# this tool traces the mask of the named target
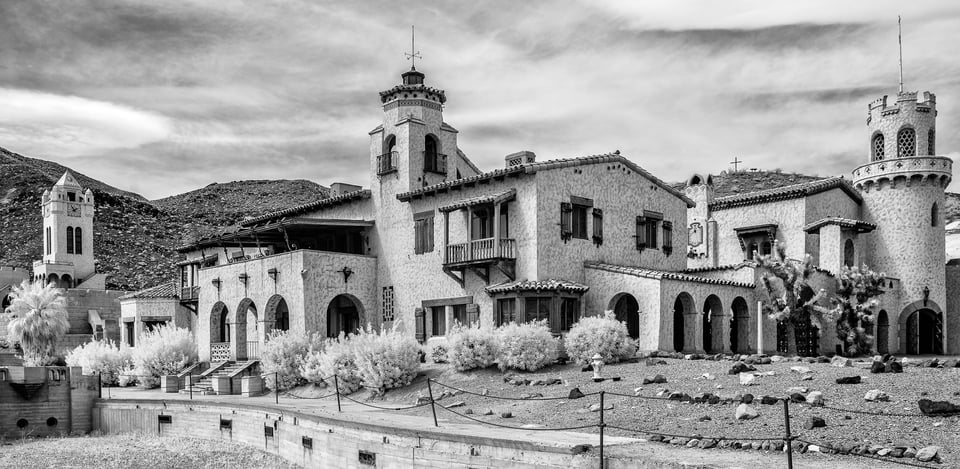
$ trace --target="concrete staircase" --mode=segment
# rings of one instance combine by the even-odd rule
[[[257,360],[248,361],[234,362],[235,361],[220,362],[211,364],[210,369],[215,371],[209,371],[197,376],[192,376],[193,380],[192,393],[201,395],[214,394],[212,382],[214,377],[232,377],[233,374],[240,370],[258,362]],[[186,386],[178,392],[182,394],[190,394],[191,388]],[[235,389],[235,393],[239,394],[239,389]]]

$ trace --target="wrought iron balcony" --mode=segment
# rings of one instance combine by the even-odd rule
[[[377,175],[383,175],[397,171],[397,167],[399,156],[398,152],[392,151],[379,155],[377,158]]]
[[[499,248],[497,247],[495,238],[485,238],[463,243],[451,244],[446,247],[445,266],[464,266],[474,264],[487,264],[503,260],[516,260],[516,239],[504,238],[499,239]]]

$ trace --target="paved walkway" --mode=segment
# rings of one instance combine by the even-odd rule
[[[786,455],[753,451],[712,449],[700,450],[647,442],[641,439],[607,436],[605,440],[605,454],[610,469],[632,467],[631,461],[641,460],[663,462],[657,467],[746,469],[787,468]],[[273,393],[257,397],[203,395],[195,393],[192,398],[196,402],[251,404],[351,421],[361,421],[372,424],[421,430],[434,430],[432,418],[393,413],[376,409],[341,399],[342,412],[338,412],[336,398],[332,396],[324,399],[299,399],[280,394],[279,403]],[[441,411],[437,416],[440,430],[454,434],[523,440],[543,444],[572,447],[579,444],[599,445],[599,435],[590,433],[533,431],[521,429],[506,429],[449,419],[450,414]],[[830,456],[809,453],[802,455],[794,454],[794,468],[815,469],[861,469],[898,468],[903,466],[865,458]],[[134,388],[105,388],[103,390],[103,399],[136,399],[166,401],[190,401],[189,395]]]

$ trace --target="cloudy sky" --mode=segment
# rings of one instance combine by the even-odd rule
[[[338,180],[367,186],[368,131],[381,122],[378,91],[392,87],[409,64],[402,55],[409,49],[410,24],[415,24],[427,84],[447,90],[446,121],[460,130],[459,147],[484,170],[502,166],[504,155],[522,149],[535,151],[540,160],[608,152],[616,149],[666,180],[681,180],[693,172],[722,172],[735,155],[752,167],[828,175],[844,174],[867,159],[866,104],[880,95],[897,92],[897,14],[904,19],[904,74],[907,90],[931,90],[938,94],[938,148],[940,154],[960,155],[960,2],[715,0],[434,2],[206,1],[0,1],[0,146],[25,155],[53,160],[152,199],[219,182],[247,179],[306,178],[325,185]]]

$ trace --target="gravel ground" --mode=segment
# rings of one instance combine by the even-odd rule
[[[19,440],[0,442],[0,468],[36,469],[45,468],[198,468],[295,468],[300,466],[293,465],[278,456],[266,453],[241,444],[217,441],[175,437],[160,437],[126,434],[124,435],[63,438],[31,439],[22,444]]]
[[[792,433],[802,439],[832,446],[869,443],[878,445],[915,447],[940,446],[941,467],[960,467],[960,417],[937,418],[920,415],[916,400],[922,398],[960,402],[960,369],[906,367],[902,374],[870,374],[868,362],[858,362],[852,367],[840,368],[818,363],[800,363],[789,361],[756,366],[758,372],[773,372],[772,376],[759,376],[754,385],[741,386],[737,375],[727,375],[733,361],[660,359],[667,365],[647,366],[645,362],[607,365],[603,376],[620,376],[620,381],[592,382],[592,373],[581,371],[577,365],[554,366],[534,373],[507,373],[529,380],[561,378],[562,385],[513,385],[504,382],[504,375],[494,368],[459,374],[446,365],[425,364],[424,373],[436,381],[479,393],[488,392],[488,397],[463,394],[442,397],[439,402],[445,405],[464,403],[450,409],[482,421],[519,427],[526,425],[554,428],[574,427],[598,423],[599,413],[588,410],[589,405],[599,403],[599,396],[589,394],[602,390],[626,394],[630,397],[605,396],[607,424],[674,434],[752,438],[782,438],[785,432],[783,404],[765,405],[759,403],[761,396],[787,397],[789,388],[800,387],[822,392],[826,406],[850,410],[915,415],[910,417],[865,415],[797,404],[790,405]],[[753,407],[761,414],[755,420],[735,420],[736,404],[694,404],[632,397],[637,387],[641,396],[654,397],[660,389],[683,392],[695,397],[706,392],[721,395],[750,393],[756,397]],[[418,394],[427,396],[423,377],[409,387],[388,393],[384,401],[404,404],[415,402]],[[575,386],[589,396],[578,400],[498,400],[489,396],[519,397],[524,394],[539,393],[546,397],[565,396]],[[890,402],[866,402],[863,395],[874,388],[889,393]],[[811,416],[823,417],[827,427],[806,430],[803,423]],[[801,457],[840,461],[856,458],[862,463],[868,460],[855,456],[802,455]],[[667,384],[641,385],[643,377],[661,374],[668,380]],[[806,366],[812,370],[812,380],[801,380],[801,375],[790,370],[791,366]],[[861,384],[837,385],[836,377],[862,376]],[[438,418],[461,421],[465,419],[438,408]],[[608,434],[641,437],[645,435],[607,428]],[[429,417],[430,406],[404,411]],[[439,397],[445,388],[434,383],[433,394]],[[512,412],[512,418],[501,418],[501,412]],[[596,427],[577,431],[597,432]],[[708,373],[715,379],[701,378]],[[488,408],[494,415],[483,415]]]

